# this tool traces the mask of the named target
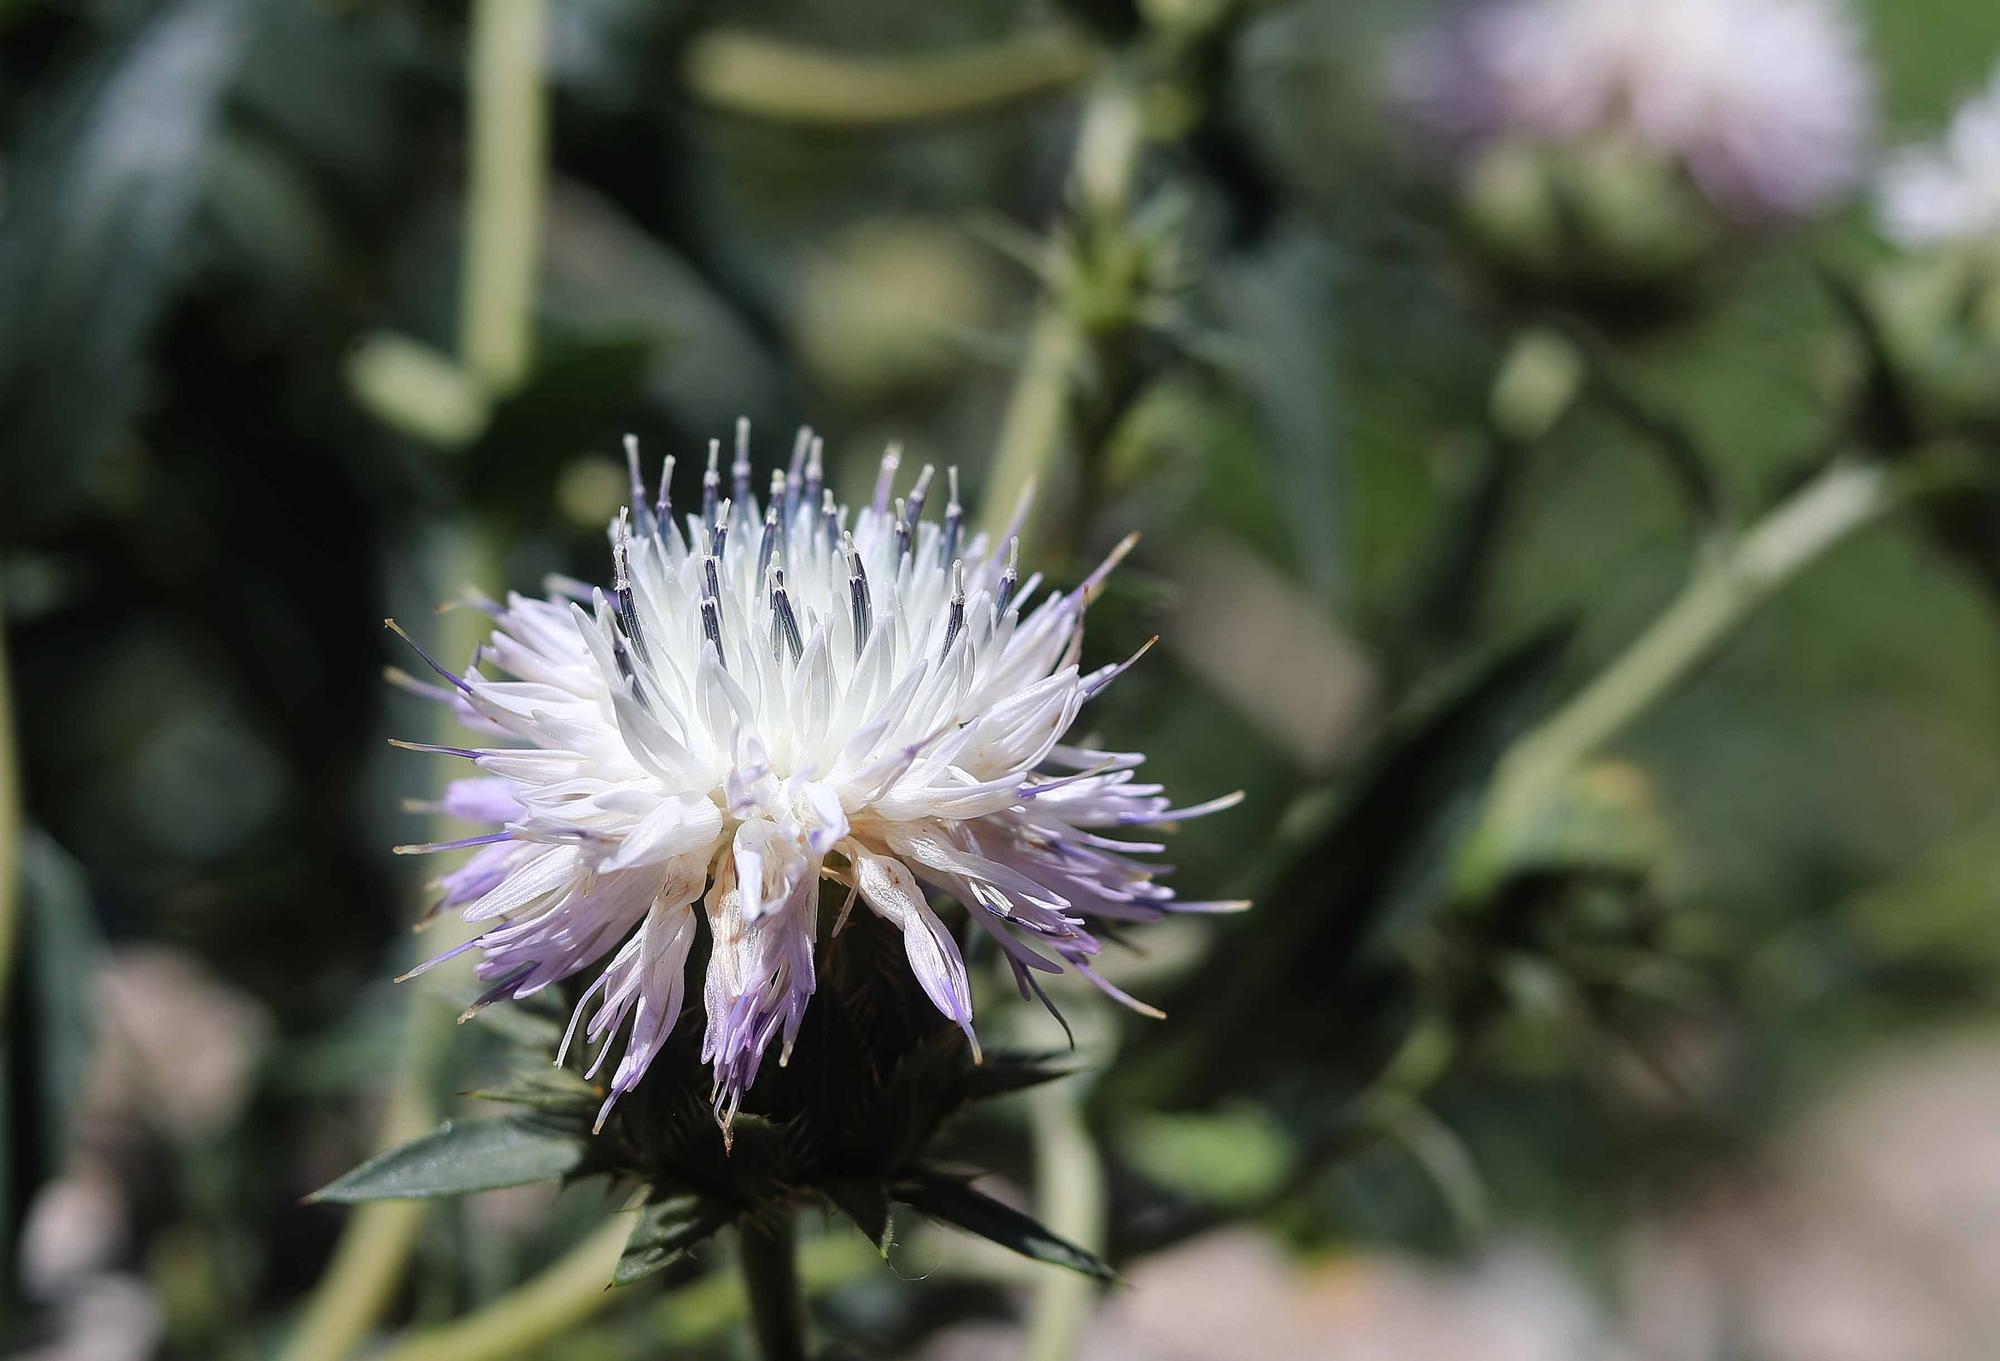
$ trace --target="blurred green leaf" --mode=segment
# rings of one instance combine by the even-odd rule
[[[1490,1200],[1483,1177],[1459,1135],[1419,1103],[1393,1100],[1376,1106],[1365,1113],[1367,1124],[1393,1140],[1424,1171],[1460,1228],[1468,1236],[1482,1232],[1490,1219]]]
[[[1299,1150],[1289,1132],[1268,1114],[1244,1105],[1211,1113],[1141,1114],[1119,1129],[1119,1151],[1140,1172],[1158,1184],[1195,1199],[1223,1206],[1247,1206],[1262,1203],[1282,1186],[1294,1169]]]
[[[1602,760],[1570,774],[1510,845],[1503,874],[1590,869],[1637,875],[1651,869],[1663,848],[1666,836],[1647,776],[1634,765]]]
[[[2000,819],[1987,818],[1921,856],[1904,874],[1867,890],[1843,907],[1843,915],[1868,953],[1887,964],[1944,966],[1954,970],[1992,968],[2000,958]]]
[[[5,1154],[0,1169],[0,1298],[19,1282],[5,1255],[18,1240],[19,1225],[38,1189],[62,1172],[72,1149],[72,1123],[84,1090],[96,1011],[93,998],[102,946],[92,914],[88,888],[80,867],[46,835],[30,827],[21,838],[18,936],[12,960],[15,976],[8,982],[4,1040],[5,1084],[0,1090],[0,1139]]]
[[[681,1195],[644,1206],[612,1277],[614,1285],[626,1285],[645,1279],[677,1261],[734,1219],[734,1210],[699,1195]]]
[[[587,1144],[573,1126],[556,1127],[526,1117],[447,1122],[433,1133],[371,1159],[314,1194],[309,1200],[354,1203],[372,1200],[441,1197],[557,1179],[577,1169],[584,1160]]]
[[[1344,415],[1334,362],[1337,308],[1326,247],[1313,235],[1295,230],[1275,236],[1263,249],[1215,273],[1210,287],[1245,351],[1235,374],[1259,412],[1283,514],[1302,577],[1322,600],[1332,601],[1347,569],[1345,509],[1342,496]]]
[[[51,92],[51,106],[9,174],[5,221],[0,223],[0,498],[8,522],[32,521],[65,505],[112,444],[143,390],[142,349],[186,263],[182,252],[204,185],[210,135],[256,22],[242,0],[181,0],[154,13],[125,42]]]
[[[896,1184],[890,1192],[894,1199],[923,1213],[1035,1260],[1076,1270],[1104,1280],[1117,1278],[1111,1267],[1092,1253],[1054,1235],[1033,1218],[973,1189],[965,1179],[942,1173],[931,1173]]]
[[[1417,926],[1448,904],[1448,854],[1476,811],[1498,755],[1536,716],[1572,631],[1564,624],[1545,628],[1479,658],[1391,719],[1358,773],[1343,785],[1331,807],[1270,852],[1268,878],[1249,887],[1256,906],[1213,963],[1165,1005],[1178,1023],[1135,1050],[1109,1080],[1168,1086],[1143,1098],[1152,1104],[1191,1105],[1297,1070],[1316,1071],[1315,1090],[1324,1099],[1366,1079],[1400,1038],[1408,992],[1395,976],[1399,948]],[[1252,1053],[1239,1043],[1244,1034],[1259,1037]],[[1335,994],[1347,1000],[1338,1008],[1325,1004]]]

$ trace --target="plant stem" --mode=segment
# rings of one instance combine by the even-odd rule
[[[1102,1160],[1083,1118],[1080,1086],[1073,1080],[1038,1088],[1030,1097],[1030,1127],[1034,1144],[1039,1216],[1051,1231],[1093,1252],[1102,1249],[1106,1228],[1106,1187]],[[1030,1361],[1068,1361],[1076,1355],[1097,1294],[1096,1282],[1079,1272],[1045,1270],[1036,1279],[1027,1321],[1024,1355]]]
[[[1775,592],[1824,553],[1907,498],[1917,481],[1874,463],[1836,462],[1788,497],[1751,528],[1705,558],[1684,590],[1638,639],[1550,719],[1515,743],[1497,767],[1482,819],[1459,867],[1460,890],[1475,898],[1483,896],[1505,870],[1511,849],[1573,770],[1676,687]]]
[[[1022,495],[1042,481],[1063,449],[1072,381],[1088,353],[1091,338],[1061,296],[1045,297],[1028,337],[1026,349],[1003,419],[983,498],[982,527],[993,536],[1004,532]],[[1107,63],[1091,90],[1081,115],[1070,178],[1078,212],[1094,224],[1118,223],[1125,217],[1144,141],[1139,95],[1130,74],[1115,63]],[[1032,510],[1020,529],[1024,550],[1028,548],[1037,517]]]
[[[382,1353],[378,1361],[490,1361],[527,1352],[566,1333],[621,1296],[606,1287],[632,1229],[629,1216],[613,1216],[603,1227],[533,1278],[521,1284],[483,1310],[448,1325],[415,1334]]]
[[[701,34],[688,45],[683,71],[688,90],[700,101],[727,112],[772,120],[823,126],[872,127],[953,117],[991,108],[1071,84],[1088,71],[1090,49],[1067,29],[1051,27],[1032,30],[977,47],[920,56],[866,57],[817,51],[734,30],[720,29]]]
[[[540,1273],[480,1309],[447,1323],[412,1333],[379,1354],[375,1361],[496,1361],[539,1352],[558,1338],[566,1339],[566,1354],[585,1356],[623,1354],[635,1329],[653,1334],[670,1351],[703,1349],[743,1322],[749,1310],[744,1282],[736,1271],[717,1270],[659,1294],[641,1286],[605,1288],[631,1229],[629,1220],[621,1215]],[[799,1253],[799,1275],[807,1295],[817,1294],[881,1270],[882,1260],[869,1244],[848,1234],[803,1241]],[[582,1333],[577,1326],[608,1310],[629,1307],[642,1299],[650,1300],[636,1322],[624,1318]],[[974,1271],[962,1270],[968,1279],[989,1279]],[[1000,1252],[1005,1267],[1019,1260]]]
[[[280,1361],[346,1361],[358,1348],[376,1320],[387,1310],[405,1280],[405,1268],[430,1207],[426,1201],[377,1201],[355,1211],[347,1221],[333,1253],[280,1356]],[[437,1114],[430,1090],[431,1056],[409,1058],[425,1047],[432,1029],[414,1006],[405,1024],[404,1053],[378,1137],[384,1149],[426,1133],[436,1122]],[[424,999],[431,1010],[445,1011],[434,999]]]
[[[532,352],[535,292],[546,165],[547,97],[542,68],[546,17],[545,0],[473,0],[468,81],[469,161],[459,340],[462,363],[492,392],[503,393],[515,387],[527,372]]]
[[[19,926],[22,830],[21,795],[4,616],[0,616],[0,1016],[4,1014]]]
[[[750,1323],[760,1361],[806,1361],[805,1314],[797,1261],[796,1224],[788,1210],[777,1218],[745,1218],[738,1227],[739,1259],[747,1293]]]

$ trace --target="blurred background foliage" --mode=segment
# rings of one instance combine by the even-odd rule
[[[689,496],[704,442],[747,413],[768,461],[810,420],[854,490],[890,439],[1000,501],[1038,471],[1037,558],[1068,580],[1134,528],[1145,538],[1094,614],[1091,660],[1166,640],[1094,720],[1189,798],[1243,787],[1242,809],[1186,827],[1172,847],[1184,893],[1255,896],[1250,915],[1162,930],[1120,975],[1173,1013],[1164,1027],[1074,1008],[1099,1075],[1044,1127],[1019,1099],[972,1139],[1023,1189],[1049,1171],[1050,1129],[1082,1137],[1111,1207],[1103,1242],[1128,1274],[1226,1234],[1283,1245],[1257,1279],[1436,1252],[1475,1272],[1521,1235],[1612,1317],[1676,1213],[1769,1162],[1853,1074],[1983,1032],[2000,984],[2000,658],[1990,540],[1904,515],[1817,563],[1577,777],[1486,893],[1463,894],[1452,865],[1503,750],[1643,630],[1686,578],[1708,522],[1749,523],[1818,459],[1869,359],[1841,286],[1880,254],[1860,211],[1736,251],[1662,318],[1555,312],[1484,286],[1402,174],[1376,101],[1380,45],[1425,7],[1379,3],[1083,0],[1059,6],[557,0],[546,10],[546,173],[527,218],[533,344],[514,350],[469,295],[492,283],[467,261],[469,6],[416,0],[15,0],[0,7],[0,560],[22,816],[7,992],[4,1206],[9,1333],[36,1356],[262,1356],[293,1337],[345,1220],[299,1198],[373,1150],[416,1048],[424,1120],[494,1072],[495,1041],[418,1026],[397,973],[421,891],[388,855],[436,774],[381,740],[426,732],[422,707],[382,685],[385,613],[415,619],[461,589],[605,575],[603,524],[625,494],[618,436],[676,455]],[[353,1341],[381,1345],[501,1306],[551,1263],[552,1337],[506,1325],[392,1355],[606,1357],[727,1349],[734,1297],[694,1266],[599,1300],[601,1195],[475,1199],[384,1230],[408,1253]],[[946,1348],[936,1334],[1008,1315],[1021,1275],[921,1238],[883,1272],[834,1232],[808,1246],[820,1307],[883,1354]],[[2000,9],[1974,0],[1879,0],[1867,8],[1889,139],[1928,134],[2000,54]]]

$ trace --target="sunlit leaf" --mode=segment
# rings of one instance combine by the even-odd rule
[[[1163,1187],[1219,1205],[1252,1205],[1271,1195],[1291,1172],[1297,1157],[1296,1141],[1274,1118],[1247,1106],[1209,1113],[1140,1114],[1121,1131],[1120,1151],[1138,1170]]]
[[[1094,1254],[1055,1235],[1036,1220],[975,1189],[964,1179],[941,1173],[929,1173],[894,1186],[893,1198],[923,1213],[1035,1260],[1069,1268],[1105,1280],[1116,1279],[1114,1269]]]
[[[967,1100],[983,1100],[1026,1090],[1077,1072],[1075,1056],[1066,1051],[1044,1053],[1021,1053],[991,1052],[963,1078]]]
[[[587,1149],[583,1139],[573,1128],[557,1126],[524,1117],[447,1122],[433,1133],[375,1157],[314,1194],[310,1200],[352,1203],[373,1200],[443,1197],[561,1178],[581,1165]]]

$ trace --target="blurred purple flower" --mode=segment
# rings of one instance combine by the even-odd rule
[[[1961,104],[1944,136],[1937,142],[1904,149],[1890,158],[1878,183],[1878,214],[1885,234],[1903,246],[1918,247],[1950,242],[2000,241],[2000,70],[1996,70],[1987,88]]]
[[[479,849],[465,865],[441,878],[442,903],[483,928],[474,939],[421,967],[476,948],[487,1001],[524,997],[597,965],[570,1022],[604,1061],[630,1022],[603,1111],[635,1086],[679,1017],[699,917],[710,931],[704,1048],[725,1128],[774,1042],[786,1060],[813,992],[821,880],[848,888],[842,920],[858,898],[902,935],[913,974],[940,1011],[972,1036],[971,988],[956,938],[934,910],[931,894],[951,894],[1004,953],[1025,996],[1066,965],[1136,1007],[1091,967],[1101,945],[1087,921],[1150,922],[1169,910],[1226,910],[1240,903],[1178,903],[1142,858],[1163,846],[1112,835],[1230,807],[1235,795],[1180,810],[1136,774],[1143,756],[1062,743],[1082,707],[1130,664],[1078,669],[1084,609],[1123,549],[1072,592],[1038,592],[1041,578],[1018,579],[1015,545],[966,534],[953,471],[942,521],[922,519],[933,470],[892,499],[898,457],[885,457],[872,502],[853,515],[823,487],[819,441],[802,434],[787,471],[774,472],[762,510],[751,493],[746,425],[740,422],[730,497],[712,444],[701,512],[677,521],[664,498],[649,508],[632,453],[633,506],[612,524],[613,590],[552,581],[553,597],[485,605],[496,628],[463,677],[438,669],[449,685],[414,685],[506,741],[482,748],[439,748],[473,761],[483,775],[451,785],[442,809],[501,826],[486,836],[399,850]]]
[[[1507,138],[1559,144],[1606,136],[1630,139],[1636,149],[1678,162],[1718,211],[1750,223],[1797,216],[1824,206],[1861,177],[1874,122],[1874,83],[1857,22],[1841,0],[1489,0],[1405,41],[1392,63],[1392,90],[1425,133],[1456,151],[1470,154]]]

